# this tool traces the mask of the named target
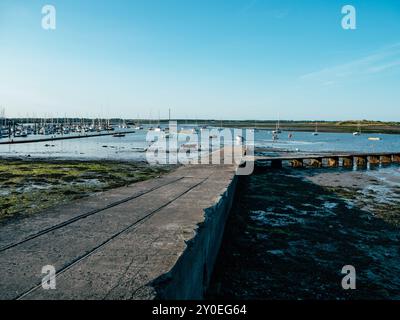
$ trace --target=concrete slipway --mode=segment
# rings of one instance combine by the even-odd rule
[[[35,216],[0,225],[0,299],[201,299],[209,281],[222,238],[226,219],[232,202],[236,184],[235,167],[227,165],[195,165],[182,167],[163,177],[94,195],[71,204],[57,207]],[[57,272],[55,291],[42,289],[42,266],[53,265]]]

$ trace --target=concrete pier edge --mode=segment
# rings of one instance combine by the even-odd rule
[[[233,179],[214,206],[204,209],[205,220],[197,225],[196,234],[192,239],[186,242],[187,246],[175,265],[169,272],[161,276],[148,284],[155,289],[156,294],[155,299],[160,300],[178,300],[193,299],[198,300],[203,298],[205,293],[208,288],[214,267],[220,248],[227,220],[231,209],[237,186],[238,176],[234,175]]]

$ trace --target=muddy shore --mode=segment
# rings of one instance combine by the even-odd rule
[[[400,299],[400,251],[399,247],[400,233],[400,167],[392,166],[387,168],[378,168],[371,170],[354,171],[342,169],[298,170],[288,169],[268,171],[241,178],[235,203],[230,216],[208,296],[215,299],[281,299],[285,300],[320,299],[334,300],[359,299]],[[357,270],[357,290],[343,290],[341,283],[344,276],[341,272],[344,265],[353,265]]]
[[[173,166],[151,166],[145,162],[90,161],[42,160],[0,159],[0,222],[21,215],[37,214],[46,209],[60,203],[66,203],[102,191],[157,177],[168,172],[174,168]]]

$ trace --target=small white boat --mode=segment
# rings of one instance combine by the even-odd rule
[[[282,132],[280,128],[280,121],[279,118],[276,124],[276,130],[275,130],[271,132],[275,135],[283,133]]]
[[[358,126],[357,132],[356,130],[353,134],[353,136],[360,136],[361,134],[361,124],[359,121]]]
[[[23,130],[22,132],[21,130],[20,137],[25,137],[23,138],[28,137],[28,135],[27,131]]]
[[[125,137],[125,134],[123,133],[116,133],[112,135],[114,136],[112,137],[121,137],[119,138],[124,137]]]
[[[313,136],[318,136],[319,135],[318,130],[318,121],[316,124],[315,132],[312,133]]]
[[[368,140],[373,141],[380,141],[383,139],[379,137],[369,137]]]
[[[195,134],[199,134],[200,132],[199,128],[195,127],[193,128],[183,128],[178,132],[180,133],[190,135]]]

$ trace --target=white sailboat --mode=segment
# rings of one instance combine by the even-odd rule
[[[361,126],[359,121],[358,126],[358,128],[356,132],[353,132],[353,136],[360,136],[361,134]]]
[[[276,124],[276,130],[272,131],[272,134],[275,135],[280,134],[282,132],[280,128],[280,121],[279,118]]]
[[[236,141],[239,143],[244,142],[244,137],[240,135],[237,135],[236,137]]]
[[[315,132],[312,133],[313,136],[318,136],[319,135],[318,130],[318,122],[316,122],[316,125]]]
[[[153,130],[156,132],[161,132],[160,119],[160,112],[158,112],[158,124],[156,128]]]

